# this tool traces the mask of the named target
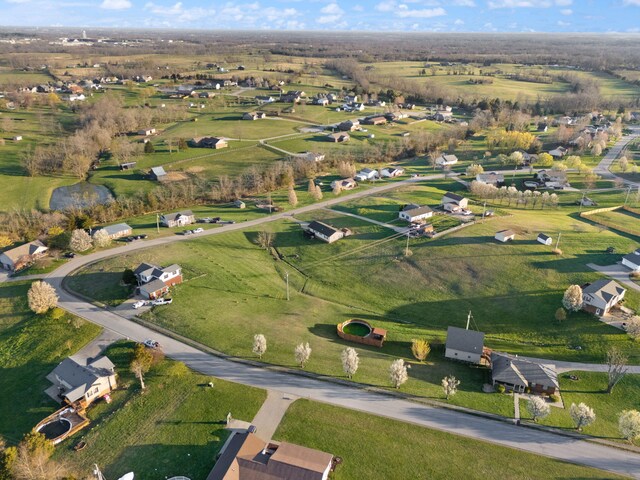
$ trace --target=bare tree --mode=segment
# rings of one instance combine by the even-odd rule
[[[50,284],[43,281],[36,281],[31,286],[27,294],[29,307],[35,314],[42,314],[57,306],[58,298],[54,288]]]
[[[54,449],[53,445],[42,433],[32,432],[26,435],[18,446],[16,454],[11,466],[12,480],[61,480],[68,477],[68,468],[65,463],[51,459]]]
[[[358,369],[359,365],[359,358],[356,350],[351,347],[347,347],[342,351],[341,356],[341,360],[344,373],[351,379]]]
[[[288,203],[293,207],[294,207],[298,204],[298,200],[297,195],[293,186],[290,186],[288,190]]]
[[[569,311],[579,311],[582,307],[583,301],[582,288],[578,285],[571,285],[566,290],[563,297],[562,304],[565,309]]]
[[[585,427],[591,424],[596,421],[596,416],[594,410],[585,404],[583,403],[578,404],[572,403],[570,410],[570,415],[574,422],[578,431],[581,431],[583,427]]]
[[[408,374],[407,367],[403,359],[398,359],[393,361],[389,369],[389,376],[392,386],[397,389],[408,380]]]
[[[260,357],[258,358],[262,360],[262,357],[267,350],[267,342],[265,336],[262,334],[256,334],[254,336],[252,352]]]
[[[532,416],[535,423],[540,419],[544,418],[549,415],[550,411],[550,407],[544,399],[538,396],[533,396],[528,399],[527,405],[527,410]]]
[[[309,343],[300,343],[295,347],[294,354],[296,361],[300,366],[300,368],[304,368],[310,357],[312,350]]]
[[[260,231],[258,234],[257,238],[257,242],[260,247],[265,249],[269,249],[272,246],[273,242],[274,235],[272,232],[266,231]]]
[[[617,347],[611,347],[607,352],[607,370],[608,378],[607,393],[611,393],[615,387],[622,379],[626,374],[628,370],[627,364],[628,362],[628,357],[623,354]]]
[[[460,381],[455,378],[457,377],[450,375],[443,378],[441,383],[446,399],[449,400],[450,396],[455,395],[457,391]]]
[[[144,381],[144,375],[147,373],[148,369],[140,360],[134,359],[130,365],[130,370],[140,382],[141,388],[143,391],[146,387]]]

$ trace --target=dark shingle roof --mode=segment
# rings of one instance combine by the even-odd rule
[[[338,229],[324,223],[317,221],[313,221],[308,225],[308,229],[319,233],[328,237],[338,232]]]
[[[484,345],[484,333],[472,330],[468,330],[452,326],[449,326],[447,332],[446,348],[450,348],[454,350],[478,354],[482,354]]]
[[[615,296],[621,295],[626,290],[613,280],[601,279],[590,284],[583,289],[583,294],[589,294],[593,296],[599,297],[607,303]]]
[[[523,359],[510,355],[496,352],[492,352],[491,356],[492,368],[492,377],[494,381],[502,382],[511,384],[528,386],[532,384],[542,385],[546,387],[554,386],[555,388],[559,388],[557,373],[553,364],[543,364]]]

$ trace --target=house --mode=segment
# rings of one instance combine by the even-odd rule
[[[537,125],[537,132],[547,132],[548,130],[548,124],[545,122],[539,122]]]
[[[260,104],[266,104],[275,102],[277,100],[273,97],[268,95],[266,96],[259,96],[261,95],[255,97],[255,98],[259,105]]]
[[[0,265],[5,269],[11,271],[17,271],[30,265],[36,260],[45,256],[49,249],[39,240],[33,241],[3,252],[0,255]]]
[[[161,167],[152,167],[151,169],[150,176],[152,180],[162,181],[163,180],[167,178],[167,174],[163,167],[159,166]]]
[[[356,182],[357,181],[361,181],[372,180],[379,178],[379,174],[377,170],[372,169],[368,168],[364,168],[364,169],[357,173],[355,177]]]
[[[322,222],[317,221],[313,221],[307,226],[306,231],[312,234],[316,238],[318,238],[328,243],[332,243],[344,237],[346,232],[329,225]]]
[[[445,349],[445,357],[450,359],[463,361],[475,364],[480,364],[484,349],[484,338],[485,334],[481,332],[449,326],[447,330],[447,337]]]
[[[262,119],[266,118],[266,114],[263,112],[248,112],[243,114],[242,119],[245,120],[253,120]]]
[[[332,133],[326,136],[331,141],[335,143],[343,143],[349,140],[350,138],[349,134],[345,132],[335,132],[337,133]]]
[[[443,167],[446,166],[450,166],[455,164],[458,163],[458,159],[456,155],[452,155],[442,154],[435,161],[436,165]]]
[[[447,192],[442,198],[441,205],[445,211],[454,212],[468,207],[468,198],[462,196],[451,192]]]
[[[452,121],[453,116],[452,112],[442,111],[436,113],[433,117],[435,121],[440,122]]]
[[[566,172],[549,170],[541,170],[536,172],[534,176],[535,179],[549,187],[558,186],[564,186],[568,185],[568,178]]]
[[[640,248],[622,258],[622,264],[626,266],[635,272],[640,272]]]
[[[383,125],[387,123],[387,119],[383,116],[375,116],[373,117],[368,117],[363,120],[362,123],[368,125]]]
[[[344,102],[348,104],[350,104],[358,102],[358,95],[346,95],[344,98]]]
[[[129,170],[134,168],[137,163],[138,162],[126,162],[119,165],[121,171],[122,170]]]
[[[108,394],[117,387],[115,367],[108,357],[103,356],[91,361],[85,358],[72,356],[65,359],[46,377],[54,385],[46,390],[48,394],[57,400],[62,400],[67,403],[84,409],[94,401]]]
[[[18,135],[13,137],[13,141],[22,141],[23,139],[24,138],[20,135]]]
[[[215,465],[209,474],[206,480],[308,480],[327,480],[333,464],[333,455],[321,451],[285,442],[265,442],[253,433],[235,431],[225,444]]]
[[[320,162],[324,160],[325,159],[325,155],[320,153],[312,152],[303,152],[305,153],[299,155],[299,157],[311,162]]]
[[[212,98],[214,98],[216,94],[213,92],[199,92],[198,97],[201,98],[207,99]]]
[[[156,129],[154,128],[146,128],[148,129],[143,129],[139,131],[138,130],[138,135],[148,136],[156,134]]]
[[[388,178],[392,178],[397,177],[403,174],[404,174],[404,169],[400,168],[388,167],[384,167],[386,168],[381,169],[380,174],[381,172],[382,177]]]
[[[341,131],[354,131],[359,129],[360,128],[360,124],[359,120],[355,119],[357,120],[349,120],[342,122],[341,123],[337,125],[337,129]]]
[[[171,227],[182,226],[190,224],[195,223],[195,216],[191,210],[186,210],[182,211],[169,214],[164,214],[160,216],[160,221],[162,225],[171,228]]]
[[[407,204],[399,213],[399,218],[408,222],[416,222],[433,216],[433,211],[430,207],[426,206],[421,206],[414,204]]]
[[[518,393],[522,393],[526,391],[535,394],[544,394],[551,395],[556,394],[559,390],[559,384],[555,365],[551,364],[544,364],[522,359],[516,356],[497,352],[491,352],[491,376],[493,385],[500,384],[505,386],[508,391],[512,391]]]
[[[547,234],[540,233],[537,238],[537,242],[541,243],[541,244],[549,246],[552,245],[553,239],[549,236],[545,235]]]
[[[505,243],[509,241],[511,241],[515,239],[515,234],[516,233],[511,230],[503,230],[496,233],[494,238],[499,241]]]
[[[176,264],[163,268],[151,264],[143,263],[134,270],[134,274],[140,286],[140,294],[150,299],[156,299],[168,293],[171,286],[182,283],[183,280],[181,267]]]
[[[476,175],[476,181],[483,183],[492,185],[499,186],[504,184],[504,174],[500,173],[492,172],[487,173],[481,173]]]
[[[555,159],[561,158],[565,156],[568,151],[567,149],[561,146],[547,152]]]
[[[333,190],[337,187],[335,186],[340,186],[341,191],[342,190],[350,190],[356,187],[357,185],[356,181],[352,178],[348,178],[344,179],[334,180],[330,185]]]
[[[313,104],[322,106],[326,106],[329,104],[329,100],[325,97],[318,97],[313,100]]]
[[[601,279],[582,287],[583,297],[583,302],[582,309],[598,316],[603,316],[607,314],[609,310],[623,300],[626,290],[613,280]]]
[[[224,138],[212,137],[195,137],[190,140],[190,144],[195,147],[200,148],[208,148],[219,149],[228,147],[228,143]]]
[[[245,202],[241,201],[240,199],[236,199],[233,203],[234,206],[238,208],[242,209],[246,208],[246,206]]]
[[[132,227],[125,223],[120,223],[118,224],[112,225],[101,228],[103,229],[96,230],[93,235],[100,231],[105,231],[111,239],[117,239],[122,237],[132,235]]]

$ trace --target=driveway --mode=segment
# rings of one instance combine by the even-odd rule
[[[632,281],[629,276],[630,270],[626,267],[620,264],[615,264],[607,266],[601,266],[591,263],[587,264],[587,266],[592,269],[601,273],[623,284],[628,288],[640,292],[640,285]]]

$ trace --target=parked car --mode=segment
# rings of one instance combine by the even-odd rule
[[[76,254],[73,252],[68,252],[64,254],[65,259],[66,258],[70,258],[71,259],[76,257]]]
[[[140,301],[136,301],[133,305],[133,308],[136,309],[140,308],[148,304],[147,303],[145,300],[138,300]]]
[[[133,236],[128,236],[123,238],[123,241],[127,242],[131,242],[135,239],[134,238]]]
[[[194,233],[193,230],[185,230],[183,233],[183,235],[190,235]]]
[[[172,298],[160,298],[158,299],[152,300],[151,303],[154,306],[171,304],[172,302]]]
[[[466,216],[471,215],[473,215],[473,212],[467,209],[464,209],[464,208],[460,210],[459,213]]]
[[[146,347],[151,348],[159,348],[160,346],[159,342],[149,339],[148,339],[143,342],[143,343]]]
[[[203,232],[205,230],[202,228],[197,228],[193,230],[194,235],[195,234]]]
[[[212,219],[209,217],[203,217],[205,218],[200,218],[196,221],[199,223],[212,223]]]
[[[148,235],[146,234],[142,234],[135,236],[135,239],[138,240],[147,239],[148,237]]]

